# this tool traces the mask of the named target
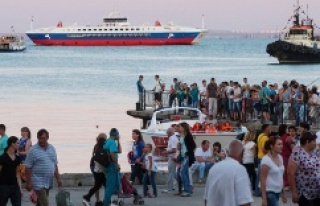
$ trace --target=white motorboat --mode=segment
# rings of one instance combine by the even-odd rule
[[[210,123],[217,124],[217,120],[211,120],[209,121],[205,119],[206,115],[202,113],[199,109],[195,108],[185,107],[176,107],[172,108],[165,108],[154,112],[152,116],[150,123],[146,129],[142,129],[141,132],[146,143],[151,143],[155,149],[159,147],[165,148],[168,140],[166,132],[168,128],[175,124],[179,124],[185,122],[192,128],[197,124]],[[241,130],[221,131],[218,130],[214,133],[206,131],[191,131],[198,148],[200,146],[202,141],[206,140],[210,141],[211,146],[215,142],[220,142],[223,148],[226,148],[231,140],[235,139],[239,134],[247,131],[247,127],[241,127]],[[159,120],[160,113],[162,117],[168,115],[168,119],[163,120]],[[189,119],[185,119],[179,118],[180,113],[185,117],[189,117]]]

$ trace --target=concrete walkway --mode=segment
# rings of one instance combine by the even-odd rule
[[[198,206],[204,205],[203,199],[204,189],[205,185],[196,185],[194,191],[193,197],[179,197],[172,194],[161,193],[161,190],[165,189],[165,186],[157,186],[158,192],[158,198],[144,198],[145,204],[143,205],[162,206]],[[82,206],[82,196],[91,188],[86,186],[87,187],[78,187],[66,188],[71,194],[71,199],[75,206]],[[55,206],[55,196],[59,190],[56,188],[50,191],[50,206]],[[28,193],[26,190],[24,193],[22,205],[25,206],[33,206],[29,199]],[[291,202],[291,194],[288,194],[288,204],[283,204],[280,200],[280,205],[287,206],[291,206],[296,205]],[[133,198],[125,199],[125,206],[133,206]],[[261,198],[254,198],[253,206],[261,206]],[[142,192],[142,186],[136,186],[140,195]],[[94,205],[95,198],[93,197],[91,200],[91,205]],[[100,190],[101,197],[103,197],[103,190]]]

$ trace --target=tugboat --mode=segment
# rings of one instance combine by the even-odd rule
[[[25,44],[22,38],[16,35],[8,35],[0,37],[0,52],[20,52],[25,50],[26,48]]]
[[[266,52],[272,56],[278,59],[280,64],[299,63],[320,63],[320,37],[315,37],[314,31],[313,20],[308,17],[300,22],[300,10],[302,10],[299,4],[299,0],[297,0],[297,7],[294,12],[294,16],[293,26],[289,28],[289,31],[285,33],[283,37],[279,39],[279,40],[267,45]],[[288,22],[292,21],[290,18]],[[301,12],[304,13],[304,11]]]

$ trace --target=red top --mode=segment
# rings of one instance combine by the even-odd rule
[[[288,134],[285,134],[281,136],[281,141],[282,139],[283,145],[282,156],[288,158],[289,158],[292,152],[291,145],[294,144],[295,144],[293,140],[288,136],[286,135]]]

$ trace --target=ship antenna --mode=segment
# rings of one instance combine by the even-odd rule
[[[308,12],[308,3],[307,6],[307,21],[309,19]]]
[[[33,16],[31,16],[30,26],[30,30],[33,30]]]
[[[297,26],[299,26],[299,20],[300,22],[299,17],[299,12],[300,8],[299,4],[299,0],[297,0],[297,4],[296,7],[297,5],[295,16],[296,20],[294,21],[294,25]]]
[[[202,16],[202,29],[205,29],[205,22],[204,13]]]
[[[11,29],[12,33],[15,33],[15,30],[13,25],[12,24]]]

